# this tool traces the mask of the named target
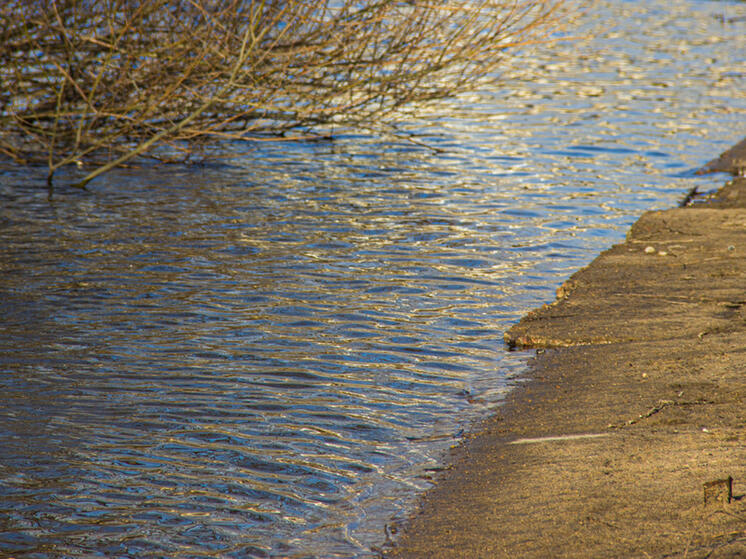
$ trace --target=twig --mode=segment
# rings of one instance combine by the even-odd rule
[[[712,404],[715,402],[702,400],[687,402],[679,402],[672,400],[659,400],[658,404],[650,409],[646,413],[642,414],[635,418],[616,424],[609,424],[606,428],[613,429],[617,429],[636,424],[640,421],[648,418],[656,414],[669,406],[687,406]]]
[[[2,153],[14,159],[47,164],[50,179],[60,167],[84,161],[97,167],[74,186],[82,187],[96,177],[147,152],[166,153],[176,148],[190,152],[217,138],[260,137],[329,126],[356,129],[387,124],[406,117],[405,106],[415,112],[426,103],[477,88],[500,66],[507,49],[543,41],[563,22],[563,0],[453,0],[446,3],[426,0],[359,2],[355,0],[180,0],[173,2],[52,2],[45,0],[7,0],[0,4],[0,144]],[[406,141],[442,152],[411,134]]]

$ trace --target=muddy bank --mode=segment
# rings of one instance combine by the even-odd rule
[[[451,464],[424,498],[417,513],[402,527],[386,557],[674,557],[703,558],[746,557],[746,251],[746,179],[735,178],[709,200],[687,207],[647,213],[634,224],[625,242],[609,249],[573,276],[558,290],[558,300],[530,313],[505,335],[510,346],[540,348],[528,372],[528,381],[510,395],[503,408],[453,452]],[[708,165],[736,173],[746,155],[746,140]],[[704,502],[705,483],[733,478],[729,499],[727,481],[708,488],[708,503]]]

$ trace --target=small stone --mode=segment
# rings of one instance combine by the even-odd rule
[[[658,254],[660,256],[667,256],[668,252],[664,251],[659,251]]]
[[[652,254],[656,252],[656,250],[655,248],[651,246],[647,246],[644,250],[645,253],[648,254]]]
[[[733,251],[735,250],[735,246],[734,245],[730,245],[726,248],[728,248],[728,251]]]
[[[646,373],[642,373],[642,378],[647,378],[648,376],[648,374]]]

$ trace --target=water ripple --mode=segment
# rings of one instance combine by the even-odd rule
[[[578,21],[577,40],[548,45],[507,62],[499,87],[433,107],[427,117],[406,126],[437,151],[353,133],[326,144],[264,144],[220,166],[120,170],[97,182],[91,192],[62,192],[49,204],[41,170],[5,169],[0,176],[0,388],[4,397],[0,417],[0,555],[39,557],[363,557],[384,540],[383,524],[406,512],[461,431],[497,405],[525,363],[522,355],[504,352],[501,333],[528,309],[551,299],[557,284],[622,235],[642,210],[673,206],[690,187],[714,188],[722,177],[694,177],[690,170],[739,139],[746,102],[741,54],[746,50],[742,23],[725,24],[719,15],[746,11],[744,3],[679,0],[639,3],[607,0],[594,4],[591,17]]]

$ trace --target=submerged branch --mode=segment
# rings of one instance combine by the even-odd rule
[[[0,7],[0,153],[15,160],[47,164],[50,179],[60,167],[85,161],[97,167],[75,185],[81,187],[107,171],[156,149],[167,155],[169,146],[197,147],[217,138],[253,138],[328,125],[363,128],[394,121],[398,109],[452,96],[475,87],[499,67],[507,49],[544,39],[561,21],[562,0],[383,0],[359,3],[355,0],[209,0],[86,2],[51,0],[9,0]]]

